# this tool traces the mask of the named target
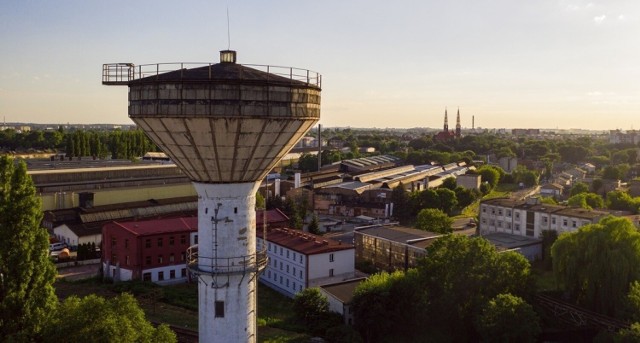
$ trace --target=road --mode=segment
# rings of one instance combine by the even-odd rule
[[[66,267],[58,269],[58,273],[57,278],[72,281],[90,278],[98,275],[98,272],[100,268],[100,264],[90,264],[92,265],[74,266],[70,267]]]

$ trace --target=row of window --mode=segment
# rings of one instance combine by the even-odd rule
[[[496,221],[492,219],[488,221],[490,226],[496,226],[496,222],[499,229],[503,227],[503,221]],[[578,220],[571,220],[571,228],[578,228]],[[562,221],[562,226],[567,227],[569,223],[565,217]],[[542,219],[543,224],[546,225],[548,222],[548,218],[545,216],[543,216]],[[520,224],[516,223],[514,227],[515,232],[520,230]],[[505,225],[507,229],[511,229],[511,223],[506,221]],[[554,226],[556,223],[556,218],[552,216],[551,222]],[[482,224],[486,224],[488,219],[482,218]],[[589,224],[589,222],[584,222],[583,225]]]
[[[285,269],[287,274],[291,273],[290,272],[290,266],[289,264],[284,265],[282,261],[278,261],[273,259],[269,259],[269,266],[273,267],[273,269],[278,269],[278,265],[280,270],[284,272]],[[296,276],[296,268],[294,265],[291,269],[292,269],[291,275]],[[299,278],[303,280],[303,270],[299,268]],[[286,268],[282,268],[284,267],[282,266],[286,267]]]
[[[143,281],[152,281],[152,274],[151,272],[147,272],[143,274]],[[157,274],[157,281],[161,281],[165,280],[165,276],[164,271],[158,271]],[[169,273],[169,279],[175,279],[176,277],[176,270],[170,270]],[[187,276],[187,272],[186,268],[182,268],[180,271],[181,276],[179,277],[184,278]]]
[[[297,253],[295,252],[277,245],[276,244],[268,243],[268,251],[273,253],[277,255],[279,251],[279,255],[284,257],[286,254],[286,258],[294,261],[299,260],[299,263],[303,263],[303,254]]]
[[[290,286],[290,280],[287,276],[283,277],[282,275],[278,275],[275,271],[272,274],[271,270],[267,270],[267,274],[266,275],[267,279],[271,280],[272,283],[276,284],[278,283],[283,286],[287,288],[291,287]],[[296,281],[291,281],[291,285],[294,292],[294,293],[297,292],[302,291],[302,284],[297,284]]]
[[[497,211],[498,216],[502,216],[503,214],[503,209],[499,208],[496,210],[495,208],[491,208],[491,214],[494,215],[495,215]],[[512,215],[512,211],[509,209],[508,208],[505,212],[507,217],[511,217]],[[520,217],[520,213],[516,211],[514,215],[516,219],[519,219]],[[482,212],[485,213],[487,212],[487,207],[482,206]]]
[[[169,236],[167,240],[169,246],[174,246],[177,239],[173,236]],[[187,239],[186,235],[180,235],[180,245],[187,245]],[[156,243],[157,241],[157,247],[163,247],[164,243],[164,237],[158,237]],[[111,238],[111,247],[116,249],[117,245],[117,239],[114,235]],[[152,248],[152,239],[145,239],[145,248]],[[124,247],[125,249],[129,248],[129,239],[124,239]]]
[[[164,243],[164,237],[158,237],[156,240],[156,246],[159,247],[163,247]],[[175,237],[173,236],[169,236],[167,240],[169,246],[174,246],[175,244]],[[184,235],[184,234],[180,236],[180,243],[181,245],[185,245],[187,244],[187,240],[186,235]],[[147,248],[151,248],[152,246],[152,239],[146,239],[145,242],[145,247]],[[126,239],[125,241],[125,248],[126,246]]]
[[[157,255],[157,264],[163,264],[164,262],[164,255],[160,254],[162,255]],[[176,262],[175,259],[175,255],[176,254],[173,253],[169,254],[169,258],[168,263],[172,263]],[[152,263],[152,256],[146,256],[145,259],[145,265],[151,265]],[[180,255],[180,262],[184,262],[186,258],[186,254],[187,253],[183,252]],[[129,265],[128,262],[128,255],[127,258],[127,265]]]

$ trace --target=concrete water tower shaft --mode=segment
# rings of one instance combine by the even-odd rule
[[[320,118],[321,76],[314,72],[295,68],[237,64],[235,51],[220,51],[220,63],[182,63],[139,65],[124,63],[104,64],[102,80],[103,85],[127,85],[129,89],[129,116],[183,171],[193,182],[198,195],[198,244],[189,248],[187,266],[198,277],[199,311],[199,342],[256,342],[257,273],[266,266],[266,251],[256,251],[255,216],[255,195],[260,182],[275,165]]]

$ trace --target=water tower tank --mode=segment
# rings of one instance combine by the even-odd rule
[[[220,54],[220,64],[187,63],[140,65],[121,63],[103,65],[103,85],[127,85],[129,89],[129,116],[185,173],[193,182],[199,197],[198,214],[198,243],[189,249],[187,265],[199,281],[199,342],[250,342],[256,340],[256,275],[267,263],[264,249],[256,250],[255,219],[255,194],[262,179],[320,118],[321,76],[314,72],[295,68],[237,64],[235,51],[224,50]]]

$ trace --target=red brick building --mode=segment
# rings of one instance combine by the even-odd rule
[[[190,245],[197,244],[197,224],[198,220],[196,216],[190,217],[169,218],[150,220],[119,222],[112,222],[104,225],[102,229],[102,260],[104,273],[116,281],[141,280],[150,281],[162,284],[180,282],[188,280],[188,273],[186,267],[186,252]],[[287,226],[289,218],[279,209],[265,211],[259,210],[256,214],[256,228],[261,231],[265,218],[268,228],[281,228]]]
[[[106,275],[112,277],[115,281],[142,280],[160,283],[173,283],[187,280],[188,275],[186,267],[186,251],[189,246],[197,243],[197,217],[182,217],[142,221],[114,222],[104,225],[102,232],[103,252],[102,257],[103,269]]]

